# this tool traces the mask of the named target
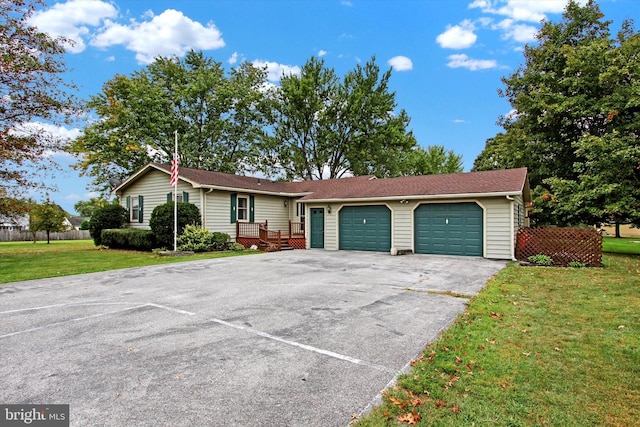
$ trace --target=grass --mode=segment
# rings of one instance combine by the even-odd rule
[[[355,423],[358,427],[407,425],[430,426],[640,426],[640,258],[632,241],[612,242],[606,238],[607,251],[624,253],[604,255],[604,268],[557,268],[523,267],[513,262],[492,279],[481,293],[470,301],[466,312],[413,362],[412,371],[399,378],[397,385],[384,393],[383,404]]]
[[[640,237],[632,237],[618,238],[607,236],[603,236],[603,253],[635,254],[640,255]]]
[[[164,257],[148,252],[97,249],[91,240],[79,241],[51,241],[50,245],[45,242],[6,242],[0,243],[0,284],[9,282],[103,271],[142,266],[233,256],[256,253],[252,251],[235,252],[231,251],[196,254],[191,256],[171,257]]]

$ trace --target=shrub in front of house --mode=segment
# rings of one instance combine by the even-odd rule
[[[184,251],[202,252],[227,250],[230,249],[230,237],[228,233],[215,232],[211,233],[206,229],[193,225],[187,225],[182,233],[178,238],[177,242],[179,250]]]
[[[156,246],[154,233],[150,230],[130,229],[125,228],[123,229],[106,229],[101,231],[101,237],[102,245],[109,247],[111,249],[127,249],[145,251],[150,251]]]
[[[84,219],[86,220],[83,220],[79,228],[81,230],[89,230],[90,221],[88,219]]]
[[[182,251],[205,252],[214,250],[214,245],[213,234],[206,229],[193,225],[187,225],[182,233],[177,240],[178,250]]]
[[[230,241],[230,235],[226,233],[218,232],[213,232],[212,235],[213,242],[214,244],[214,248],[217,250],[225,250],[229,249]]]
[[[156,206],[151,214],[149,225],[155,237],[157,243],[160,247],[169,248],[173,248],[174,230],[174,202],[168,202],[164,204]],[[190,203],[178,202],[177,207],[178,236],[182,235],[187,225],[200,225],[200,212],[197,206]]]
[[[109,204],[96,210],[89,221],[89,228],[90,234],[96,246],[100,246],[102,244],[101,235],[102,230],[121,228],[128,222],[128,211],[123,207],[116,204]]]

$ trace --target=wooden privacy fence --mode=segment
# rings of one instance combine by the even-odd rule
[[[602,266],[602,237],[595,229],[585,228],[565,228],[557,227],[531,228],[523,227],[518,230],[516,241],[516,259],[527,262],[530,256],[542,254],[552,258],[552,265],[561,266],[570,266],[571,262],[583,263],[587,266],[598,267]]]
[[[19,241],[33,241],[33,235],[31,232],[22,230],[10,230],[0,229],[0,242]],[[71,230],[73,231],[59,232],[54,232],[50,233],[50,240],[86,240],[91,239],[90,234],[88,230]],[[39,231],[41,232],[36,232],[36,241],[46,241],[47,237],[46,232]]]

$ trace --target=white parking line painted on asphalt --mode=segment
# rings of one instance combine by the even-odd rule
[[[146,307],[149,304],[137,305],[139,306],[129,307],[124,309],[118,310],[102,313],[76,318],[71,319],[59,322],[56,322],[41,326],[20,331],[18,331],[2,335],[0,335],[0,339],[6,338],[27,333],[42,330],[53,327],[65,324],[89,319],[101,317],[108,315],[114,314]]]
[[[356,364],[372,368],[383,372],[395,374],[396,371],[381,365],[374,364],[366,361],[315,347],[289,340],[261,331],[241,325],[235,324],[219,319],[214,318],[209,320],[211,321],[226,326],[252,333],[259,336],[276,341],[300,348],[320,354]]]
[[[111,305],[131,305],[132,303],[133,302],[83,302],[81,303],[67,303],[59,304],[44,306],[39,306],[27,308],[10,310],[5,311],[1,311],[0,314],[7,314],[23,312],[28,311],[34,311],[47,309],[54,308],[76,306],[88,306]],[[145,304],[143,303],[133,303],[134,304]]]
[[[195,315],[195,313],[184,310],[179,309],[153,303],[148,303],[146,305],[174,312],[181,314],[189,315],[191,316]]]

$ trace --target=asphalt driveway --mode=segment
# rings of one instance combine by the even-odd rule
[[[475,258],[411,255],[394,257],[378,253],[313,251],[309,250],[189,262],[0,285],[0,403],[69,404],[72,426],[346,426],[354,415],[366,410],[415,356],[462,312],[468,299],[447,295],[445,291],[474,296],[492,275],[504,267],[505,262]]]

